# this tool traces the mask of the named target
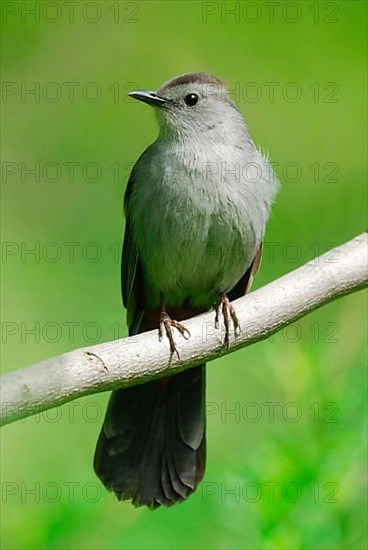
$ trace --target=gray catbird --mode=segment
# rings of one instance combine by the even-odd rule
[[[249,135],[241,114],[230,98],[223,83],[207,73],[188,73],[170,80],[156,91],[133,91],[129,95],[154,107],[159,119],[160,130],[157,140],[145,150],[132,170],[125,195],[126,226],[122,258],[122,291],[130,335],[157,328],[160,336],[167,334],[172,354],[177,351],[173,335],[173,327],[188,338],[188,332],[180,322],[215,306],[217,323],[221,311],[225,327],[225,344],[229,345],[230,323],[238,330],[238,321],[230,301],[245,294],[260,263],[262,243],[272,201],[277,189],[277,181],[267,160],[258,152]],[[122,500],[132,499],[134,505],[167,506],[184,500],[193,492],[204,475],[205,461],[205,364],[172,376],[112,393],[95,454],[94,468],[101,481]]]

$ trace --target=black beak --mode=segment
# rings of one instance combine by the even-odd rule
[[[161,106],[166,103],[166,99],[163,98],[158,96],[155,92],[146,90],[140,90],[138,91],[133,91],[128,94],[131,97],[138,100],[153,106]]]

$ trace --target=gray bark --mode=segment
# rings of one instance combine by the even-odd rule
[[[190,340],[184,340],[179,334],[175,334],[180,360],[175,355],[171,357],[167,340],[159,342],[157,330],[135,336],[76,350],[2,376],[0,380],[1,402],[0,426],[67,402],[84,395],[133,385],[177,372],[211,360],[264,339],[301,317],[338,297],[363,288],[367,283],[367,233],[363,233],[347,243],[327,253],[252,293],[233,302],[241,327],[241,332],[235,339],[232,335],[229,350],[222,345],[223,329],[215,330],[213,311],[183,322],[191,334]]]

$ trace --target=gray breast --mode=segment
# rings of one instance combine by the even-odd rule
[[[152,154],[152,149],[146,159],[142,158],[137,169],[137,181],[131,203],[133,237],[137,246],[141,264],[144,272],[146,299],[153,308],[159,306],[161,294],[166,303],[173,307],[182,305],[185,300],[195,306],[211,307],[219,292],[227,292],[237,283],[252,261],[262,240],[270,201],[260,200],[260,196],[265,197],[263,188],[268,182],[260,181],[256,187],[230,171],[223,179],[217,174],[203,176],[203,163],[197,153],[196,162],[189,167],[176,155],[167,156]],[[149,181],[143,177],[150,173]]]

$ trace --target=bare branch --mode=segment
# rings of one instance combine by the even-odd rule
[[[242,331],[236,339],[232,338],[229,350],[222,345],[223,334],[214,328],[214,312],[209,312],[184,322],[192,337],[187,341],[177,335],[176,340],[182,358],[179,362],[175,355],[170,359],[168,341],[158,342],[157,331],[152,331],[132,337],[76,350],[5,375],[0,379],[2,400],[0,426],[67,402],[87,394],[130,386],[186,369],[262,340],[311,311],[341,296],[363,288],[367,283],[367,233],[363,233],[351,241],[325,254],[266,286],[234,302]]]

